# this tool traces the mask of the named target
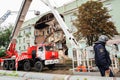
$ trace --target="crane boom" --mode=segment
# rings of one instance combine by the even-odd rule
[[[9,9],[0,19],[0,25],[6,20],[11,13],[11,11]]]
[[[79,47],[79,46],[76,40],[73,36],[69,29],[66,25],[65,23],[56,9],[56,7],[52,6],[52,2],[51,4],[50,0],[46,0],[48,1],[46,2],[45,1],[41,0],[45,5],[46,3],[46,6],[48,6],[51,10],[58,22],[65,34],[67,39],[69,40],[71,44],[75,46],[75,48]]]
[[[9,44],[7,49],[9,49],[11,45],[11,43],[15,42],[13,43],[16,44],[16,39],[18,35],[20,29],[24,21],[26,15],[28,11],[30,5],[32,1],[33,0],[23,0],[22,5],[21,3],[21,7],[18,14],[15,24],[15,26],[10,37],[11,39],[10,43]]]
[[[56,9],[56,7],[52,5],[53,4],[49,1],[51,0],[45,0],[47,1],[43,0],[40,0],[47,6],[48,6],[55,17],[61,27],[65,34],[67,39],[68,39],[71,44],[71,46],[72,44],[74,48],[72,49],[73,53],[72,52],[73,58],[72,56],[73,67],[73,71],[74,73],[75,69],[74,61],[77,61],[77,66],[80,66],[82,64],[81,59],[82,51],[80,50],[78,42],[76,40],[72,34],[69,29],[66,25],[65,23]],[[77,55],[75,56],[76,58],[75,60],[74,55]]]
[[[26,15],[28,11],[30,5],[32,1],[33,0],[23,0],[20,10],[18,14],[18,15],[15,26],[12,33],[11,38],[11,39],[15,39],[17,36],[21,26],[22,26],[23,23]]]

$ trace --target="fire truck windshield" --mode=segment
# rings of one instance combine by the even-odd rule
[[[43,51],[43,47],[39,47],[39,51]]]
[[[54,50],[53,47],[54,46],[45,46],[46,51],[53,50]]]

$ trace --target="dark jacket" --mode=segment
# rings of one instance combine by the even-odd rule
[[[111,60],[109,54],[110,53],[106,50],[105,45],[105,43],[103,42],[97,41],[99,42],[96,42],[94,46],[95,56],[95,62],[97,66],[104,66],[106,70],[110,68],[109,67],[111,64]]]

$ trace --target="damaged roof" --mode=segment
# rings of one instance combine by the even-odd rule
[[[49,13],[43,16],[37,21],[36,22],[34,27],[36,28],[34,29],[42,29],[49,26],[50,25],[46,24],[48,22],[53,20],[54,18],[54,17],[53,13]],[[63,19],[63,15],[60,14],[60,15]]]

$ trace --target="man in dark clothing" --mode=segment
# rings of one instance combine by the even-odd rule
[[[110,53],[106,50],[105,45],[107,40],[108,42],[108,37],[104,35],[101,35],[98,40],[95,44],[94,46],[95,56],[95,61],[96,65],[98,68],[101,74],[101,76],[105,76],[106,71],[107,72],[110,74],[107,76],[111,77],[115,77],[114,76],[110,68],[109,68],[111,64],[111,60],[109,54]]]

